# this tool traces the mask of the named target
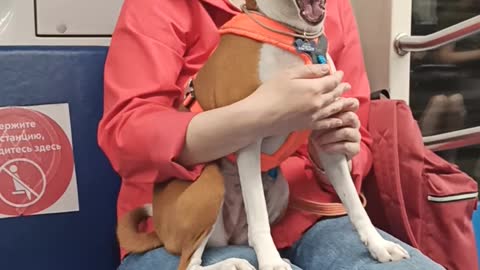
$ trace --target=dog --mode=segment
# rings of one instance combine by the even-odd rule
[[[179,270],[221,270],[228,269],[249,270],[255,268],[244,259],[231,258],[210,266],[202,266],[202,254],[207,246],[225,246],[231,244],[249,244],[256,253],[260,270],[291,270],[290,264],[279,255],[270,233],[270,226],[281,219],[289,204],[289,194],[288,185],[281,171],[276,170],[275,166],[309,138],[310,131],[258,139],[229,157],[207,164],[198,179],[193,182],[175,180],[155,185],[152,205],[136,209],[123,216],[119,221],[117,231],[120,246],[132,253],[141,253],[162,246],[170,253],[180,255]],[[220,30],[222,34],[220,44],[207,62],[192,81],[190,95],[202,110],[209,110],[234,103],[250,95],[263,83],[284,69],[305,64],[306,58],[319,62],[329,63],[333,72],[333,63],[326,52],[326,39],[322,39],[326,0],[248,0],[242,7],[244,12],[236,17]],[[359,198],[351,178],[346,158],[341,155],[334,155],[318,152],[318,156],[329,179],[340,198],[353,225],[372,256],[380,262],[395,261],[410,256],[402,247],[382,238],[372,224]],[[295,42],[297,50],[305,53],[295,55],[267,41],[257,40],[241,35],[249,31],[249,25],[275,35],[290,35]],[[139,233],[137,229],[140,223],[151,215],[156,230],[149,233]],[[318,38],[319,42],[314,44],[310,41]],[[319,51],[318,56],[310,54]],[[287,44],[286,49],[294,45]]]

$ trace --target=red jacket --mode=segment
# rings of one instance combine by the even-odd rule
[[[118,200],[118,215],[151,201],[152,184],[174,178],[195,180],[201,171],[202,165],[186,168],[175,162],[182,149],[188,124],[195,113],[176,112],[175,108],[182,102],[183,87],[191,76],[204,64],[219,40],[217,29],[239,11],[223,0],[184,0],[168,1],[146,0],[126,0],[113,35],[105,69],[104,116],[100,123],[98,132],[99,144],[122,179],[122,184]],[[352,174],[357,188],[360,189],[362,181],[371,168],[370,136],[366,129],[368,119],[370,90],[364,66],[360,42],[352,9],[348,0],[334,0],[327,3],[326,33],[330,42],[330,53],[338,70],[345,71],[344,80],[352,85],[352,90],[345,95],[358,98],[360,102],[359,117],[362,124],[361,131],[362,137],[360,154],[353,159]],[[282,169],[289,183],[292,195],[319,202],[339,202],[331,186],[319,186],[315,180],[311,165],[306,156],[306,146],[282,164]],[[300,238],[303,232],[317,221],[318,216],[289,209],[284,219],[271,230],[278,248],[288,247]]]

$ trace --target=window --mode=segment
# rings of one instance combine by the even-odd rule
[[[480,126],[480,33],[462,40],[428,52],[413,53],[411,59],[410,102],[415,117],[419,122],[423,135],[427,136],[449,132],[462,129]],[[426,35],[445,28],[480,14],[480,0],[413,0],[412,35]],[[480,144],[463,148],[445,151],[438,153],[447,160],[460,166],[460,168],[478,181],[480,180]]]

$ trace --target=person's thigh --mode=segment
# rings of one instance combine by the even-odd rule
[[[408,251],[411,257],[410,259],[403,260],[396,262],[380,263],[372,258],[363,243],[361,242],[348,217],[340,217],[342,218],[331,219],[320,221],[309,230],[305,234],[295,245],[289,252],[289,257],[292,263],[305,270],[316,270],[320,269],[325,270],[333,269],[338,270],[344,269],[353,270],[409,270],[413,269],[430,270],[439,270],[444,268],[434,262],[415,249],[410,246],[405,244],[384,232],[380,231],[381,235],[386,239],[398,243]]]
[[[163,248],[159,248],[141,255],[130,255],[125,258],[117,270],[177,270],[179,262],[179,257],[172,255],[167,252]],[[227,246],[229,247],[217,248],[208,248],[203,255],[203,261],[202,265],[205,266],[214,264],[230,258],[238,258],[247,260],[258,270],[258,265],[255,253],[250,247],[242,246]],[[295,266],[292,266],[292,270],[302,270]]]

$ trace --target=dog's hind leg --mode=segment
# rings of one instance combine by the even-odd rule
[[[384,239],[378,232],[373,225],[367,213],[363,207],[354,185],[350,174],[345,156],[328,154],[324,153],[319,153],[319,157],[321,161],[330,182],[333,186],[347,211],[349,217],[353,225],[359,234],[362,241],[367,247],[371,255],[380,262],[397,261],[409,257],[409,254],[399,245]]]
[[[290,270],[291,266],[281,258],[278,252],[271,236],[269,220],[261,173],[261,166],[260,161],[262,141],[261,139],[242,149],[238,152],[237,163],[239,173],[242,192],[247,219],[248,229],[248,237],[249,243],[255,250],[259,264],[259,270]]]
[[[206,165],[202,172],[196,181],[192,182],[188,181],[175,180],[171,181],[166,184],[159,184],[155,185],[153,200],[153,221],[157,234],[162,241],[166,250],[171,254],[180,255],[180,262],[177,270],[185,270],[189,264],[189,260],[204,240],[210,233],[220,213],[225,193],[224,182],[224,178],[217,164],[212,163]]]

